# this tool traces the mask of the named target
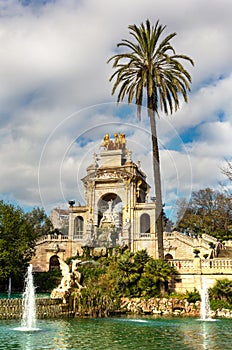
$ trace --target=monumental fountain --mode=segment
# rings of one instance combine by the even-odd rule
[[[102,348],[109,349],[116,349],[120,348],[135,349],[138,345],[138,341],[142,348],[148,350],[162,349],[166,350],[170,349],[170,343],[174,349],[183,350],[187,348],[192,348],[194,342],[194,348],[205,349],[218,349],[222,347],[226,350],[231,348],[232,337],[231,332],[231,325],[229,320],[223,319],[217,322],[199,322],[194,318],[170,318],[138,315],[135,317],[126,316],[104,319],[93,319],[80,318],[54,319],[38,320],[39,328],[37,328],[35,302],[35,289],[33,283],[32,266],[29,265],[25,280],[25,290],[23,296],[23,315],[20,328],[15,328],[16,320],[0,320],[0,337],[1,341],[0,348],[5,349],[25,349],[30,350],[42,348],[58,350],[71,348],[80,350],[85,348],[92,349]],[[73,272],[78,272],[78,267],[81,261],[72,261],[72,266],[64,266],[66,274],[58,291],[62,292],[72,284]],[[207,281],[202,279],[202,320],[206,321],[210,320],[210,310],[207,311],[208,299],[208,294]],[[80,276],[76,275],[77,283]],[[39,329],[41,332],[34,332]],[[113,337],[114,343],[111,342]]]

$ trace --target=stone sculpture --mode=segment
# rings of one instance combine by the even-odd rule
[[[60,263],[60,267],[62,274],[62,278],[59,286],[53,290],[51,294],[51,298],[61,298],[65,304],[66,300],[69,296],[72,288],[76,288],[80,290],[84,288],[80,283],[81,278],[81,274],[78,269],[78,266],[81,264],[82,260],[76,259],[72,259],[71,263],[71,267],[67,264],[59,257],[58,258]]]

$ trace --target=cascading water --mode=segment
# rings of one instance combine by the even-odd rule
[[[210,316],[211,312],[209,300],[208,289],[207,282],[206,278],[202,276],[202,282],[201,299],[201,311],[200,309],[201,315],[200,313],[201,320],[205,321],[208,320],[212,320]]]
[[[31,331],[36,330],[37,330],[36,325],[36,313],[35,292],[35,288],[33,282],[32,267],[31,263],[28,267],[27,273],[25,277],[25,290],[23,294],[23,312],[21,324],[21,330]]]

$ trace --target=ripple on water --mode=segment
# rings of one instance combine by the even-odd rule
[[[189,349],[212,350],[217,350],[221,348],[225,350],[231,349],[232,337],[230,320],[217,320],[217,322],[200,322],[196,319],[179,318],[166,319],[162,318],[142,317],[140,318],[83,319],[57,320],[39,320],[37,325],[40,331],[23,331],[16,321],[0,321],[0,349],[8,350],[65,350],[69,349],[88,350],[120,350],[118,349],[137,350],[185,350]]]
[[[42,330],[39,328],[34,328],[20,327],[17,327],[13,328],[13,330],[21,332],[37,332]]]

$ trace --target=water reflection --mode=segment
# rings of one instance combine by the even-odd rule
[[[201,322],[202,336],[202,349],[205,350],[212,349],[216,349],[217,346],[216,341],[214,338],[214,327],[211,327],[211,324],[208,322]]]
[[[45,349],[60,350],[68,349],[89,350],[120,350],[118,349],[137,350],[191,350],[195,349],[204,350],[216,350],[220,349],[227,350],[231,349],[232,336],[231,331],[231,320],[218,320],[215,322],[204,322],[196,319],[184,318],[173,318],[167,319],[163,318],[141,317],[135,318],[88,319],[54,320],[42,320],[38,321],[39,332],[15,332],[13,328],[17,325],[17,321],[0,321],[0,349],[35,350]]]
[[[195,322],[189,323],[187,328],[187,324],[183,325],[180,329],[185,335],[183,343],[190,349],[196,349],[194,348],[205,350],[217,350],[222,348],[221,343],[221,325],[227,321],[223,320],[213,320],[216,322],[204,321],[199,322],[199,320],[195,320]],[[222,350],[230,349],[229,341]],[[228,334],[228,329],[225,333]],[[194,347],[189,347],[194,345]]]

